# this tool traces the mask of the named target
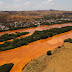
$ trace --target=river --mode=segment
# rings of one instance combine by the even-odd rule
[[[22,36],[23,38],[30,35],[34,33],[34,31],[39,30],[40,31],[53,28],[59,28],[67,26],[72,26],[72,23],[65,23],[63,24],[58,24],[47,26],[49,25],[40,26],[31,28],[27,28],[23,29],[15,30],[10,31],[0,32],[0,36],[7,33],[9,34],[14,33],[15,35],[15,32],[31,32],[29,34],[20,36],[21,37],[17,37],[19,40]],[[6,40],[9,41],[13,41],[13,39],[9,39],[11,40]],[[6,41],[2,42],[0,42],[0,44],[2,44]]]
[[[51,50],[56,48],[64,43],[63,41],[68,38],[72,38],[72,31],[66,32],[65,33],[59,34],[49,38],[40,40],[30,43],[28,45],[25,46],[22,46],[15,49],[12,49],[12,50],[2,51],[2,52],[0,52],[0,66],[7,63],[14,63],[14,67],[11,70],[10,72],[22,72],[22,69],[26,63],[27,64],[29,61],[31,61],[31,59],[34,59],[42,55],[42,54],[46,53],[48,50]],[[39,27],[39,28],[33,28],[31,29],[31,28],[25,30],[25,31],[28,31],[29,30],[30,33],[31,31],[33,32],[38,29],[38,30],[43,30],[44,29],[45,30],[47,28],[48,29],[48,26],[44,26],[44,27],[42,25],[41,28]],[[57,26],[56,25],[53,26],[52,24],[53,27],[56,26],[56,27],[59,26],[58,24]],[[63,26],[61,25],[60,27]],[[51,25],[50,28],[51,28]],[[71,23],[70,23],[72,25]],[[67,25],[67,24],[66,24]],[[44,28],[45,27],[45,28]],[[43,28],[43,29],[42,28]],[[30,29],[30,30],[29,29]],[[32,29],[33,29],[33,30]],[[34,31],[33,30],[34,30]],[[1,33],[2,33],[2,32]]]
[[[7,33],[9,34],[17,32],[30,32],[32,34],[34,31],[39,30],[40,31],[53,28],[59,28],[67,26],[72,26],[72,23],[66,23],[62,24],[57,24],[48,26],[48,25],[41,26],[30,28],[21,29],[15,30],[10,31],[0,32],[0,36]]]

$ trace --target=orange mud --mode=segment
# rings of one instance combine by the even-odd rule
[[[12,34],[10,33],[21,32],[28,32],[32,33],[37,30],[41,31],[44,30],[54,28],[59,28],[67,26],[72,26],[72,23],[65,23],[63,24],[58,24],[47,26],[49,25],[40,26],[32,28],[28,28],[15,30],[10,31],[0,32],[0,36],[7,33]]]
[[[28,44],[29,45],[19,47],[15,49],[4,51],[0,52],[0,66],[7,63],[14,63],[14,67],[12,68],[10,72],[22,72],[22,69],[26,63],[27,64],[31,59],[34,59],[40,56],[45,53],[49,50],[55,49],[56,48],[64,43],[63,41],[68,38],[72,38],[72,31],[71,31],[57,35],[54,36],[49,38],[36,41]]]
[[[31,32],[29,34],[20,36],[21,37],[17,37],[19,40],[22,36],[23,38],[32,34],[33,34],[34,31],[39,30],[40,31],[53,28],[59,28],[67,26],[72,26],[72,23],[65,23],[63,24],[58,24],[47,26],[49,25],[40,26],[32,28],[28,28],[24,29],[14,30],[10,31],[0,32],[0,36],[4,34],[9,33],[9,34],[14,33],[15,35],[15,32]],[[6,41],[12,41],[13,41],[13,39],[9,40]],[[0,42],[0,44],[3,44],[5,41],[4,42]]]
[[[35,59],[35,58],[40,56],[41,55],[45,53],[49,50],[50,50],[54,49],[63,44],[63,40],[67,39],[68,38],[72,38],[72,31],[71,31],[57,35],[54,36],[46,39],[36,41],[28,44],[29,45],[19,47],[11,50],[3,51],[1,52],[0,50],[0,66],[7,63],[14,63],[14,66],[10,72],[22,72],[22,67],[23,69],[24,65],[28,63],[31,59]],[[9,34],[17,32],[30,32],[30,34],[21,36],[21,37],[25,37],[30,35],[36,30],[41,30],[39,31],[53,28],[60,28],[66,26],[72,26],[72,23],[68,23],[66,24],[58,24],[47,26],[48,25],[42,26],[41,26],[33,28],[22,29],[9,31],[1,32],[0,31],[0,35],[2,35],[6,33],[10,33]],[[13,39],[9,40],[9,41],[13,41],[11,40]],[[19,36],[18,38],[20,38]]]

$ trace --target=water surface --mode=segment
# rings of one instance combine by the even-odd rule
[[[22,72],[22,69],[26,63],[27,64],[31,59],[34,59],[40,56],[45,53],[49,50],[55,49],[56,48],[64,43],[63,41],[68,38],[72,38],[72,31],[68,31],[70,32],[67,32],[57,35],[54,36],[49,38],[36,41],[28,44],[29,45],[19,47],[14,49],[9,50],[0,52],[0,66],[7,63],[14,63],[14,66],[10,72]],[[63,24],[57,25],[59,24],[55,25],[47,26],[48,25],[42,26],[41,26],[33,28],[23,29],[10,31],[2,32],[0,32],[0,35],[7,33],[12,33],[25,31],[23,32],[30,32],[31,35],[35,30],[44,30],[52,28],[60,28],[66,26],[72,26],[72,23],[66,23],[68,24]]]
[[[41,55],[45,53],[49,50],[55,49],[57,47],[63,44],[63,40],[67,39],[68,38],[72,38],[72,31],[71,31],[57,35],[54,36],[46,39],[36,41],[28,44],[29,45],[19,47],[15,49],[5,51],[1,52],[0,53],[0,65],[2,65],[6,63],[14,63],[14,66],[10,72],[22,72],[22,69],[26,63],[28,63],[31,59],[35,59],[35,58],[40,56]]]

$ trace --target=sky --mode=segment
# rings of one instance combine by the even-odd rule
[[[72,11],[72,0],[0,0],[0,11],[24,11],[37,10],[50,10],[48,9],[61,10]]]

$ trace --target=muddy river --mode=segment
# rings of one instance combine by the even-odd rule
[[[22,72],[22,69],[26,63],[27,64],[31,59],[34,59],[40,56],[45,53],[49,50],[55,49],[56,48],[64,43],[63,41],[68,38],[72,38],[72,31],[68,31],[70,32],[67,32],[57,35],[54,36],[49,38],[36,41],[28,44],[29,45],[19,47],[15,49],[4,51],[0,52],[0,65],[2,65],[8,63],[14,63],[14,66],[10,72]],[[35,28],[23,29],[17,30],[18,32],[21,31],[19,32],[26,31],[33,33],[35,30],[43,30],[51,28],[60,27],[66,26],[67,25],[67,26],[70,25],[71,27],[72,23],[67,23],[69,24],[54,25],[50,26],[42,26]],[[10,31],[2,32],[0,32],[0,36],[1,35],[5,33],[11,33],[9,32],[14,33],[16,31],[15,29],[15,31],[11,32],[13,31],[8,32]]]
[[[31,34],[35,31],[38,30],[42,31],[43,30],[54,28],[59,28],[67,26],[72,26],[72,23],[65,23],[63,24],[58,24],[47,26],[49,25],[40,26],[32,28],[28,28],[24,29],[14,30],[10,31],[0,32],[0,36],[7,33],[12,34],[10,33],[21,32],[30,32]]]

